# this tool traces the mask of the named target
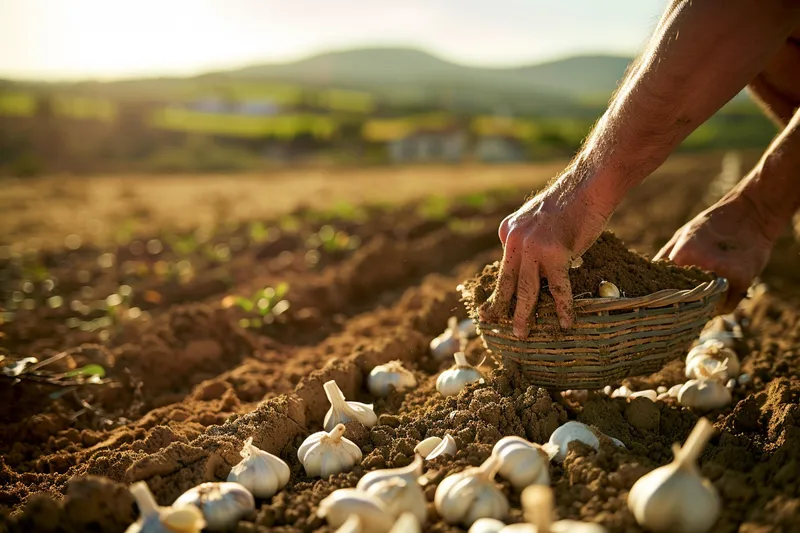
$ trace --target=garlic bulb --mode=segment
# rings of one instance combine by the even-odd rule
[[[480,518],[474,522],[468,531],[468,533],[498,533],[506,527],[506,524],[499,520],[491,518]]]
[[[253,438],[249,437],[245,442],[240,454],[244,459],[232,468],[226,481],[239,483],[246,488],[255,496],[259,498],[270,498],[288,483],[290,475],[289,466],[279,457],[259,449],[252,444]]]
[[[206,528],[210,531],[224,531],[235,528],[237,523],[243,518],[255,510],[255,504],[253,496],[247,489],[238,483],[222,482],[207,482],[186,491],[173,504],[173,508],[179,508],[187,506],[194,506],[201,510],[206,522]]]
[[[436,448],[430,452],[431,453],[424,458],[427,460],[432,460],[444,455],[454,456],[458,450],[457,444],[453,437],[447,434],[445,436]]]
[[[308,436],[298,449],[298,459],[303,465],[307,476],[312,477],[318,476],[326,478],[333,474],[349,470],[362,459],[362,453],[358,446],[351,441],[343,437],[346,428],[343,424],[339,424],[329,432],[321,431]]]
[[[372,404],[368,404],[352,401],[346,401],[344,395],[334,380],[330,380],[323,385],[328,400],[331,406],[325,417],[323,426],[326,431],[331,431],[336,425],[345,423],[349,421],[354,420],[364,425],[365,427],[370,428],[377,424],[377,416],[374,412]]]
[[[601,281],[599,285],[599,296],[603,298],[620,298],[621,294],[619,288],[614,284],[610,282],[606,281]]]
[[[201,511],[196,507],[190,505],[182,508],[160,507],[156,504],[155,500],[144,480],[131,485],[129,490],[135,499],[140,513],[139,519],[128,527],[125,533],[199,533],[206,525]]]
[[[386,533],[392,528],[393,518],[388,512],[383,503],[375,497],[356,489],[347,488],[336,490],[320,502],[317,513],[320,518],[325,518],[331,527],[339,527],[345,524],[352,515],[358,515],[362,529],[367,532]]]
[[[354,514],[349,517],[336,531],[336,533],[363,533],[363,529],[361,523],[361,518],[357,515]]]
[[[458,473],[452,474],[441,481],[435,493],[434,502],[436,509],[441,517],[449,524],[461,524],[468,527],[480,518],[489,518],[504,519],[509,512],[509,503],[502,491],[497,488],[493,480],[499,466],[499,461],[491,455],[480,467],[470,467]]]
[[[431,353],[436,360],[443,360],[453,356],[460,348],[461,344],[469,338],[477,336],[477,329],[475,323],[470,319],[466,319],[459,322],[456,317],[451,317],[448,321],[447,329],[441,334],[432,340],[429,345]]]
[[[717,340],[706,340],[706,341],[692,348],[688,353],[686,357],[686,377],[691,378],[701,377],[695,374],[690,374],[690,365],[692,365],[695,359],[701,358],[706,359],[712,359],[721,362],[727,361],[728,376],[737,376],[740,370],[740,363],[736,352],[731,349],[726,347],[723,343]]]
[[[512,529],[510,525],[501,532],[508,533],[512,531],[538,533],[607,533],[606,529],[598,524],[571,520],[553,521],[553,491],[549,486],[533,485],[522,491],[521,500],[525,519],[533,526],[528,529],[518,528]]]
[[[410,481],[401,477],[380,480],[371,484],[365,492],[381,501],[389,514],[396,518],[407,512],[412,513],[419,523],[424,523],[427,518],[427,500],[421,488],[415,479]]]
[[[632,393],[628,396],[628,400],[641,397],[646,398],[654,402],[656,401],[658,394],[655,390],[649,389]]]
[[[401,391],[415,387],[417,385],[417,381],[413,373],[403,367],[401,361],[395,360],[373,368],[368,378],[368,388],[371,394],[378,397],[384,397],[389,395],[392,387],[397,391]]]
[[[702,478],[695,463],[714,431],[713,427],[707,419],[701,417],[682,448],[676,444],[672,447],[675,457],[671,464],[657,468],[639,479],[633,486],[628,495],[627,503],[638,524],[657,533],[703,533],[710,530],[718,518],[721,506],[720,499],[713,485],[706,479]]]
[[[533,484],[541,484],[546,485],[550,484],[549,467],[549,459],[547,453],[538,445],[516,436],[509,436],[501,439],[496,443],[491,454],[496,457],[500,463],[498,474],[507,479],[519,490]]]
[[[420,441],[414,449],[415,454],[421,455],[423,458],[427,458],[428,455],[441,443],[443,439],[439,437],[433,436]]]
[[[407,513],[400,514],[400,516],[395,523],[389,533],[421,533],[420,521],[411,513]]]
[[[732,313],[728,315],[722,315],[715,317],[707,323],[699,337],[699,342],[702,343],[709,340],[715,340],[721,342],[727,347],[731,349],[735,348],[736,341],[742,337],[742,329],[736,318]]]
[[[731,403],[732,399],[731,391],[723,383],[716,379],[688,380],[682,387],[678,395],[678,402],[682,405],[701,410],[709,410],[721,408]]]
[[[356,488],[368,493],[373,485],[382,481],[393,479],[403,479],[410,482],[415,482],[422,472],[422,457],[416,454],[414,460],[408,465],[404,467],[389,469],[380,469],[369,472],[362,477],[357,484]]]
[[[444,396],[449,396],[456,395],[468,384],[483,379],[482,373],[469,364],[464,353],[460,351],[454,354],[455,365],[449,369],[442,372],[437,378],[436,387],[439,392]]]
[[[617,439],[606,436],[598,430],[576,421],[569,421],[564,424],[555,430],[546,444],[542,448],[548,455],[553,460],[560,463],[564,461],[567,455],[569,450],[568,446],[570,442],[577,440],[584,443],[598,451],[600,442],[598,436],[603,436],[607,437],[616,445],[620,447],[624,447],[623,443]]]

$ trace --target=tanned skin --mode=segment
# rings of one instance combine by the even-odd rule
[[[675,0],[668,6],[646,46],[578,154],[556,180],[504,220],[498,232],[505,249],[495,292],[480,310],[484,321],[508,315],[512,295],[518,296],[512,329],[517,337],[526,337],[535,310],[543,277],[554,299],[561,328],[570,328],[574,320],[573,300],[568,273],[569,266],[597,239],[626,193],[659,167],[688,135],[747,86],[773,120],[783,129],[751,172],[726,196],[679,229],[657,258],[668,258],[682,265],[694,265],[713,271],[730,281],[727,310],[736,306],[765,265],[775,241],[800,206],[800,71],[800,0]]]

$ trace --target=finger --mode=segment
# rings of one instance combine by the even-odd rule
[[[533,259],[531,255],[526,253],[522,259],[517,286],[517,300],[515,312],[513,320],[513,331],[515,336],[521,339],[527,338],[530,331],[530,319],[534,312],[538,301],[540,286],[540,275],[538,263]]]
[[[558,267],[550,267],[545,270],[544,274],[548,281],[548,288],[555,301],[556,312],[562,329],[567,329],[573,326],[575,316],[572,291],[567,267],[562,265]]]
[[[519,267],[522,254],[521,247],[516,239],[510,238],[508,244],[505,248],[500,270],[494,292],[480,309],[480,315],[483,320],[489,320],[508,317],[511,300],[515,292],[517,283]]]
[[[510,230],[510,221],[513,215],[511,214],[506,217],[501,223],[499,227],[498,234],[501,243],[505,246],[507,241]]]

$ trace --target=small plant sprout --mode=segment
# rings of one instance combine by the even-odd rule
[[[499,475],[509,480],[516,489],[520,490],[532,484],[541,484],[546,485],[550,483],[548,454],[538,445],[516,436],[509,436],[501,439],[494,446],[492,453],[498,460],[500,464],[498,471]]]
[[[549,442],[542,446],[543,450],[547,453],[551,460],[561,463],[565,460],[569,451],[569,443],[575,441],[579,441],[597,450],[599,449],[600,441],[599,437],[609,438],[614,444],[620,447],[624,447],[623,443],[617,439],[605,435],[599,431],[584,424],[576,421],[569,421],[556,429],[550,437]]]
[[[236,296],[232,298],[233,304],[237,306],[247,313],[254,313],[259,316],[240,320],[243,327],[259,328],[265,324],[270,324],[279,316],[288,310],[290,306],[289,302],[285,297],[289,289],[288,283],[282,282],[277,285],[273,288],[269,287],[255,292],[251,298],[240,296]]]
[[[227,531],[235,528],[237,522],[255,510],[255,504],[253,496],[247,489],[238,483],[224,482],[207,482],[188,490],[173,503],[173,508],[179,508],[187,506],[193,506],[201,510],[206,523],[206,528],[210,531]]]
[[[707,419],[701,418],[689,436],[684,446],[673,445],[674,460],[670,464],[657,468],[639,479],[633,486],[628,495],[627,503],[638,524],[647,529],[659,533],[704,533],[710,530],[718,518],[721,507],[720,499],[713,485],[701,476],[696,464],[697,460],[715,430]]]
[[[259,498],[270,498],[288,483],[290,472],[289,466],[280,458],[256,447],[252,444],[253,438],[249,437],[245,442],[240,454],[244,459],[232,468],[226,481],[239,483],[246,488],[255,496]]]
[[[392,389],[399,391],[407,390],[416,386],[418,382],[412,372],[405,368],[399,360],[395,360],[375,367],[371,371],[367,382],[368,388],[373,396],[382,397],[388,396]]]
[[[129,490],[136,501],[140,514],[139,519],[128,527],[125,533],[200,533],[206,524],[202,513],[197,507],[189,505],[180,508],[166,507],[159,507],[145,482],[141,481],[131,485]]]
[[[461,349],[454,354],[455,365],[449,369],[442,372],[437,378],[436,387],[439,392],[444,396],[450,396],[457,395],[467,384],[478,381],[483,380],[483,374],[476,368],[470,365],[463,350],[466,348],[466,339],[462,336],[461,343]]]
[[[326,415],[324,421],[324,428],[330,432],[335,426],[354,420],[364,425],[365,427],[370,428],[377,424],[377,416],[374,412],[372,404],[368,404],[352,401],[346,401],[344,395],[334,380],[330,380],[323,385],[324,391],[331,406]]]
[[[317,512],[318,517],[325,519],[331,527],[337,528],[344,525],[352,515],[358,516],[362,530],[366,532],[385,533],[390,531],[395,520],[379,499],[360,490],[351,488],[344,488],[333,492],[320,502]]]
[[[725,385],[725,379],[727,379],[727,371],[726,362],[722,363],[700,379],[689,380],[682,386],[678,394],[678,401],[681,405],[700,410],[711,410],[721,408],[731,403],[732,399],[731,391]]]
[[[508,500],[501,490],[495,485],[494,478],[500,465],[496,457],[490,456],[481,466],[468,468],[458,473],[452,474],[441,481],[435,493],[434,502],[435,507],[440,516],[449,524],[459,524],[468,527],[481,518],[494,518],[502,521],[507,516],[509,509]]]
[[[610,282],[606,281],[601,281],[599,285],[598,293],[601,298],[620,298],[621,294],[619,288],[614,284]]]
[[[326,478],[333,474],[350,470],[357,463],[361,461],[362,453],[358,446],[351,441],[343,437],[346,427],[342,424],[338,424],[329,432],[321,431],[308,436],[298,449],[298,460],[303,464],[307,477],[321,477]]]
[[[553,521],[554,498],[552,489],[548,486],[532,485],[523,490],[521,497],[521,501],[526,521],[535,526],[527,531],[538,533],[607,533],[606,529],[598,524],[571,520]],[[505,528],[504,533],[509,530]]]

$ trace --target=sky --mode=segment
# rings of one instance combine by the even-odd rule
[[[184,75],[267,62],[286,62],[324,51],[370,46],[406,46],[424,49],[446,59],[460,63],[487,66],[508,66],[588,53],[635,54],[655,24],[667,0],[214,0],[0,0],[0,77],[22,79],[112,79],[137,76]]]

